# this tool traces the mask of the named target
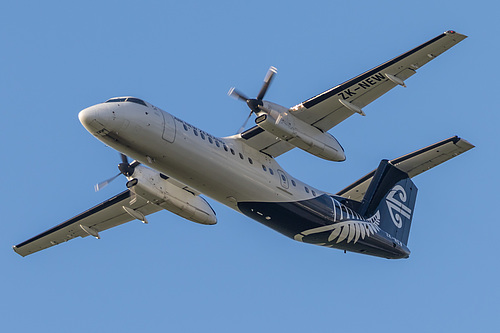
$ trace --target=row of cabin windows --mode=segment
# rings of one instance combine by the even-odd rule
[[[210,136],[206,136],[203,132],[198,133],[198,129],[193,129],[194,135],[196,136],[200,136],[203,140],[207,140],[205,139],[208,138],[209,143],[213,145],[214,141]],[[232,155],[236,155],[236,153],[233,148],[229,148],[224,144],[222,144],[223,149],[227,152],[229,152],[230,151]],[[215,140],[215,144],[219,149],[222,145],[218,142],[220,141]],[[185,131],[189,131],[189,129],[186,124],[182,124]],[[244,157],[242,153],[239,153],[239,157],[244,161]],[[253,160],[250,158],[248,158],[248,162],[253,165]]]
[[[226,152],[230,151],[232,155],[236,155],[236,153],[233,148],[229,148],[224,144],[223,143],[223,147]],[[203,132],[198,133],[198,130],[194,129],[193,130],[195,136],[201,135],[200,136],[204,141],[206,138]],[[265,165],[262,165],[262,168],[266,173],[268,169],[270,173],[270,174],[274,176],[274,172],[272,168],[268,168],[267,169]],[[291,179],[291,182],[294,187],[298,186],[297,185],[295,181],[295,180]],[[186,132],[187,131],[189,130],[186,124],[182,124]],[[240,158],[240,159],[244,160],[244,157],[242,153],[238,153]],[[306,192],[307,193],[311,193],[310,192],[309,188],[305,186],[304,188]],[[208,137],[208,141],[212,144],[213,144],[213,139],[210,137]],[[215,143],[217,147],[221,147],[218,141],[216,139]],[[249,156],[248,161],[251,164],[253,164],[253,161]],[[315,190],[311,190],[312,194],[316,196]],[[281,175],[281,176],[286,183],[286,179],[285,176]]]
[[[274,175],[274,172],[272,168],[270,168],[268,169],[271,175]],[[267,169],[265,165],[262,165],[262,169],[265,171],[267,171]]]
[[[304,187],[306,192],[306,193],[310,193],[310,192],[314,195],[312,196],[316,196],[316,194],[314,190],[308,190],[310,189],[306,186]]]
[[[274,175],[274,172],[272,168],[266,168],[265,164],[264,166],[263,164],[262,167],[263,171],[267,172],[268,169],[271,175]],[[294,179],[290,179],[291,183],[295,188],[297,185]],[[310,192],[309,188],[305,186],[304,188],[306,192],[306,193],[310,193]],[[286,177],[283,175],[281,175],[283,182],[286,182]],[[316,194],[314,190],[311,190],[311,192],[315,197],[316,195]]]

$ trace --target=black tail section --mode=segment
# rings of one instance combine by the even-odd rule
[[[417,192],[417,188],[406,173],[394,166],[387,160],[382,160],[377,169],[362,201],[361,212],[363,216],[370,217],[380,213],[380,225],[381,229],[387,232],[406,245],[408,240],[413,213]]]

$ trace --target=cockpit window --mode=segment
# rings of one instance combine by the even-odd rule
[[[125,102],[125,101],[134,103],[146,106],[148,105],[142,100],[137,98],[131,97],[127,97],[129,98],[122,97],[124,98],[113,98],[106,101],[105,103],[110,103]]]
[[[104,103],[122,102],[125,102],[126,98],[113,98],[108,100]]]
[[[130,97],[126,99],[128,100],[126,101],[131,102],[142,105],[147,106],[145,102],[143,100],[136,98]]]

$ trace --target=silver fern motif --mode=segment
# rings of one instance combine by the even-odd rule
[[[329,242],[333,241],[337,238],[336,243],[339,243],[346,239],[349,244],[354,238],[354,244],[358,241],[360,237],[363,239],[372,235],[379,231],[380,227],[376,224],[372,222],[362,221],[347,221],[334,224],[332,231],[328,238]]]
[[[349,243],[354,240],[354,244],[361,238],[369,237],[382,229],[379,227],[380,221],[380,213],[378,210],[373,216],[365,220],[349,220],[340,222],[307,230],[295,235],[294,239],[302,242],[304,237],[312,234],[316,234],[329,231],[331,232],[328,238],[328,242],[333,242],[336,238],[336,243],[339,243],[345,240]],[[326,245],[326,243],[316,244],[319,245]]]

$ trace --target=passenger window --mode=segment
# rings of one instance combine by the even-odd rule
[[[187,131],[188,131],[188,126],[187,128],[186,124],[183,124],[184,130]]]
[[[223,147],[226,152],[228,151],[228,148],[225,144]]]
[[[212,144],[213,144],[213,141],[211,137],[208,137],[208,141]]]
[[[269,171],[271,175],[274,175],[273,169],[269,168]]]
[[[200,133],[201,138],[204,140],[205,140],[205,135],[202,133]]]
[[[291,182],[293,186],[296,186],[296,183],[292,178]]]
[[[239,154],[240,159],[244,159],[243,155],[240,153]]]
[[[231,148],[230,150],[232,155],[235,155],[235,151]]]
[[[263,165],[262,164],[262,169],[265,171],[267,171],[267,168]]]
[[[316,194],[314,190],[311,190],[311,191],[314,197],[315,195],[316,197]]]
[[[220,147],[220,145],[218,141],[215,141],[216,146],[219,147]]]
[[[307,193],[309,193],[310,192],[308,188],[309,187],[305,187],[306,194]]]
[[[198,136],[198,132],[195,128],[194,132],[195,136]]]
[[[252,164],[253,164],[253,160],[250,158],[248,158],[249,163]]]

